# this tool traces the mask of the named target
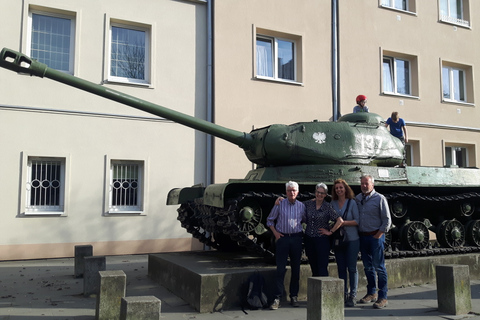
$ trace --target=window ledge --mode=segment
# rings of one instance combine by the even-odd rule
[[[103,84],[121,85],[130,86],[134,86],[148,88],[153,88],[153,87],[150,83],[146,83],[132,82],[118,80],[112,79],[107,79],[103,81]]]
[[[141,216],[145,216],[146,214],[142,211],[133,211],[135,210],[127,211],[123,211],[117,210],[119,211],[109,211],[105,214],[108,216],[115,216],[130,215]]]
[[[260,76],[255,76],[254,79],[257,80],[270,82],[274,82],[288,84],[300,86],[303,86],[303,83],[295,81],[288,80],[282,79],[277,79],[268,77]]]
[[[466,106],[475,107],[475,104],[473,103],[466,102],[453,100],[447,99],[442,99],[442,103],[454,104]]]
[[[382,92],[383,95],[390,96],[395,96],[405,98],[407,98],[419,100],[420,98],[417,96],[401,94],[390,92]]]
[[[417,13],[415,12],[413,12],[396,8],[384,5],[380,5],[380,7],[386,9],[394,11],[411,15],[416,16],[417,16]]]
[[[65,212],[61,211],[25,211],[21,216],[27,217],[28,216],[54,216],[56,217],[67,216]]]
[[[467,29],[471,29],[471,27],[469,21],[461,20],[453,18],[448,17],[444,16],[446,17],[440,17],[440,22],[460,27]]]

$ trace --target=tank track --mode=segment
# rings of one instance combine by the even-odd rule
[[[272,201],[279,197],[286,197],[282,194],[257,192],[250,192],[241,194],[237,197],[229,200],[226,207],[222,208],[213,207],[203,204],[203,199],[200,198],[183,204],[177,209],[178,215],[177,219],[181,222],[181,226],[187,230],[192,236],[209,247],[219,250],[232,250],[239,247],[261,256],[269,258],[273,257],[274,253],[270,250],[264,247],[264,243],[258,243],[256,237],[248,232],[243,232],[238,222],[237,211],[239,204],[245,199],[251,198],[260,199],[269,199]],[[456,254],[465,254],[469,253],[480,252],[480,247],[472,246],[463,246],[451,248],[437,247],[430,246],[424,249],[415,251],[409,250],[401,250],[392,247],[388,238],[385,253],[385,258],[389,259],[415,257]],[[480,198],[480,193],[468,193],[446,196],[426,196],[405,192],[394,192],[387,194],[383,193],[388,200],[392,200],[402,198],[407,198],[424,201],[445,202]],[[303,201],[314,197],[314,193],[303,193],[298,196],[299,200]],[[335,260],[331,255],[330,260]]]

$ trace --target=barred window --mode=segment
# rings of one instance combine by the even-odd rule
[[[111,178],[110,183],[110,201],[109,210],[112,212],[120,212],[124,211],[133,212],[141,211],[143,207],[142,199],[143,163],[139,162],[121,161],[116,160],[111,162],[111,170],[110,174]]]
[[[31,213],[46,213],[50,212],[57,213],[64,210],[65,159],[55,158],[42,158],[30,157],[28,161],[27,201],[26,208],[26,214]]]

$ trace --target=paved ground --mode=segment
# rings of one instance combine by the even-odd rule
[[[41,319],[64,320],[91,320],[95,318],[95,297],[83,297],[83,279],[74,279],[74,258],[60,259],[14,261],[0,262],[0,320],[34,320]],[[241,319],[262,320],[266,319],[283,320],[306,320],[307,301],[301,301],[300,308],[293,308],[287,305],[283,306],[278,311],[264,310],[249,311],[235,310],[205,314],[199,314],[185,302],[148,278],[148,255],[130,255],[126,256],[107,256],[107,270],[123,270],[127,276],[127,296],[154,295],[162,301],[162,319],[171,320],[202,320]],[[430,284],[401,288],[391,288],[389,292],[389,306],[381,310],[373,309],[370,304],[345,309],[345,319],[363,320],[388,319],[419,319],[423,320],[444,319],[480,319],[480,280],[475,280],[471,282],[472,300],[472,313],[456,316],[443,314],[437,311],[437,298],[435,284]],[[361,296],[365,293],[360,287]]]

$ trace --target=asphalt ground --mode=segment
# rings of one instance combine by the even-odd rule
[[[70,258],[56,259],[13,261],[0,262],[0,320],[35,320],[39,319],[66,320],[95,320],[96,297],[83,297],[83,278],[74,278],[74,259]],[[184,301],[153,281],[148,276],[148,255],[127,255],[123,256],[106,256],[107,270],[123,270],[127,276],[127,296],[136,296],[153,295],[161,300],[161,319],[172,320],[194,319],[199,320],[241,319],[262,320],[270,319],[279,320],[302,320],[307,318],[307,304],[306,297],[299,297],[301,306],[296,309],[284,303],[278,310],[228,310],[212,313],[198,313]],[[398,288],[389,288],[389,303],[387,308],[378,310],[373,308],[372,303],[344,309],[345,319],[365,320],[384,319],[419,319],[423,320],[444,319],[480,319],[480,280],[471,280],[472,312],[465,315],[448,315],[438,311],[436,287],[434,283]],[[366,288],[359,288],[359,297],[365,294]]]

